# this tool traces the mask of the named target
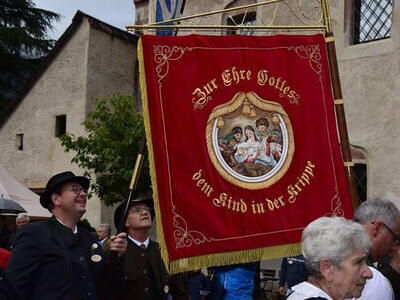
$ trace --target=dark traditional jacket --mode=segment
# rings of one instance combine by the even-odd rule
[[[96,238],[84,228],[78,226],[78,233],[74,235],[72,231],[58,222],[54,217],[44,222],[37,222],[26,225],[21,231],[16,240],[8,266],[7,274],[10,281],[18,292],[21,299],[39,300],[93,300],[97,299],[97,293],[96,286],[102,273],[105,261],[103,252],[96,242]]]
[[[5,300],[19,300],[17,293],[9,281],[3,269],[3,268],[0,267],[0,299]]]
[[[187,272],[185,273],[181,273],[170,275],[168,280],[169,290],[173,300],[190,300],[191,298],[190,292],[189,289],[189,277],[188,279],[189,274]]]
[[[297,256],[291,257],[286,257],[282,259],[281,265],[281,269],[279,286],[284,288],[286,282],[289,288],[297,284],[307,280],[307,272],[305,268],[304,261],[304,257],[301,255]]]
[[[387,263],[383,263],[379,265],[379,270],[390,282],[392,286],[395,297],[396,300],[400,300],[400,273],[399,273],[390,266],[391,265]]]
[[[122,300],[132,300],[133,298],[136,300],[165,300],[167,295],[165,288],[167,279],[166,269],[162,260],[158,243],[151,241],[146,249],[142,249],[130,240],[128,238],[128,245],[125,257],[123,273],[116,288],[115,299]]]

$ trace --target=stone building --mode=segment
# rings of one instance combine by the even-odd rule
[[[117,92],[131,94],[137,94],[136,77],[137,63],[136,56],[137,36],[116,28],[79,11],[74,16],[71,24],[60,38],[55,47],[47,57],[37,73],[30,81],[23,90],[0,117],[0,164],[15,178],[29,188],[39,193],[43,190],[47,181],[51,175],[66,170],[71,170],[77,174],[83,174],[83,170],[79,169],[76,164],[71,163],[72,153],[65,153],[58,137],[66,132],[79,136],[85,134],[81,123],[86,119],[88,112],[94,108],[94,97],[105,97]],[[111,222],[111,215],[96,197],[88,200],[88,211],[85,216],[93,226],[98,226],[102,222]]]

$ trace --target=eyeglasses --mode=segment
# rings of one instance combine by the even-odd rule
[[[400,242],[400,236],[396,235],[386,224],[382,222],[383,226],[392,234],[393,242],[394,243],[399,244]]]
[[[85,189],[80,186],[76,185],[73,185],[69,187],[66,189],[73,192],[77,195],[78,195],[82,192],[85,192],[83,193],[87,194],[87,189]]]
[[[143,210],[149,213],[150,213],[150,208],[146,206],[135,206],[130,209],[135,213],[141,213]]]

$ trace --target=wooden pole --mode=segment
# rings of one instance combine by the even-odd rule
[[[118,225],[117,232],[119,233],[124,231],[124,226],[127,217],[130,204],[132,201],[132,196],[135,194],[138,180],[141,170],[143,163],[145,149],[146,141],[146,137],[143,137],[136,160],[136,162],[133,170],[132,175],[131,181],[129,187],[129,194],[124,209],[124,213],[121,215],[123,216],[120,220]]]
[[[322,9],[326,31],[325,35],[328,57],[334,100],[335,110],[337,119],[339,135],[343,161],[351,198],[352,202],[354,208],[358,207],[357,194],[354,172],[354,164],[352,161],[350,145],[347,129],[345,114],[344,109],[344,104],[341,87],[338,65],[336,52],[333,33],[330,23],[328,0],[321,0]]]

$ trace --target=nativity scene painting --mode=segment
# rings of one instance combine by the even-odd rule
[[[280,104],[261,99],[255,94],[239,93],[229,103],[215,108],[209,119],[208,134],[213,141],[207,141],[212,144],[213,155],[212,160],[216,160],[221,174],[221,168],[224,177],[228,176],[233,181],[238,180],[245,183],[257,183],[264,182],[278,174],[284,165],[288,168],[288,157],[293,155],[294,147],[292,130],[289,119]]]

